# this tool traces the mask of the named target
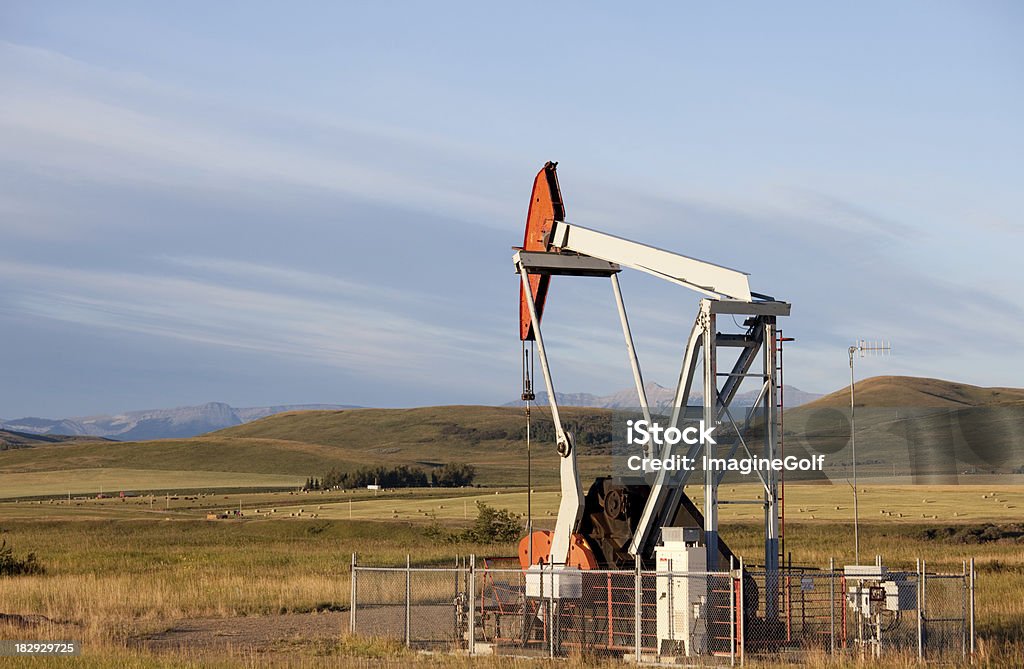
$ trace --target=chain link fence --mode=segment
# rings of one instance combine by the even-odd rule
[[[956,660],[970,657],[974,650],[974,564],[957,574],[929,573],[922,562],[912,571],[890,571],[880,566],[836,568],[785,567],[774,573],[741,564],[726,572],[696,572],[583,570],[537,567],[523,571],[515,560],[463,558],[448,566],[381,567],[358,565],[353,555],[350,630],[355,634],[396,639],[413,648],[516,655],[563,656],[572,654],[618,657],[638,662],[702,664],[743,664],[750,657],[783,657],[796,663],[803,656],[879,657],[894,654],[926,660]]]

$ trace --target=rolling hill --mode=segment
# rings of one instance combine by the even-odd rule
[[[288,411],[193,438],[127,442],[67,440],[53,437],[21,434],[5,438],[21,440],[15,448],[0,452],[0,486],[8,476],[36,476],[44,472],[81,472],[99,468],[121,471],[171,472],[185,486],[188,472],[224,473],[225,483],[239,480],[237,474],[252,474],[254,482],[270,475],[296,477],[322,476],[329,469],[350,470],[371,465],[407,465],[429,469],[452,461],[476,466],[478,484],[503,486],[526,484],[525,418],[521,407],[444,406],[407,409],[352,409],[325,411]],[[857,383],[857,462],[862,476],[888,476],[894,471],[919,477],[943,477],[1008,470],[1024,464],[1024,389],[983,388],[939,380],[904,377],[877,377]],[[786,455],[826,454],[831,478],[844,480],[853,457],[849,447],[848,388],[785,412]],[[562,407],[563,421],[576,435],[583,479],[611,472],[612,409]],[[533,481],[538,487],[558,484],[558,458],[553,447],[553,427],[543,406],[533,411]],[[203,475],[203,487],[209,487],[210,476]]]
[[[900,477],[917,482],[949,483],[980,474],[1010,475],[1024,473],[1024,389],[982,387],[930,378],[883,376],[858,381],[855,388],[856,411],[855,416],[858,473],[863,477]],[[849,386],[785,413],[786,444],[793,444],[809,452],[826,454],[835,467],[851,471],[853,462]]]
[[[521,409],[474,406],[450,406],[409,409],[361,409],[289,412],[194,438],[135,442],[82,443],[71,441],[0,453],[0,475],[49,471],[106,468],[141,470],[237,472],[293,475],[299,477],[320,476],[332,468],[347,470],[369,465],[409,465],[428,469],[449,462],[465,462],[477,466],[479,483],[486,485],[513,485],[526,482],[525,419]],[[611,429],[611,410],[569,408],[563,410],[563,421],[578,434],[578,448],[587,469],[607,469],[607,436]],[[553,427],[541,410],[534,410],[534,481],[539,485],[557,483],[557,456],[552,443]]]
[[[890,407],[944,408],[948,409],[967,407],[998,406],[1024,401],[1024,388],[983,387],[931,378],[900,376],[877,376],[860,381],[854,386],[856,407],[886,408]],[[827,408],[848,408],[850,399],[848,386],[803,405],[806,409]]]

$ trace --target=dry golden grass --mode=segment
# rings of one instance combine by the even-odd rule
[[[0,579],[0,612],[49,619],[37,626],[0,628],[3,638],[71,638],[86,642],[86,656],[75,666],[184,667],[314,666],[463,667],[470,664],[464,657],[414,655],[388,642],[341,637],[329,642],[296,640],[266,656],[215,651],[167,655],[141,650],[130,641],[141,633],[161,630],[181,618],[224,617],[343,609],[348,606],[350,553],[358,551],[364,564],[402,565],[408,553],[418,563],[451,564],[455,554],[510,555],[513,547],[433,544],[425,520],[417,523],[295,519],[210,522],[196,519],[156,520],[3,521],[3,536],[21,555],[33,550],[48,570],[44,575]],[[976,556],[979,571],[977,600],[980,666],[1003,667],[1024,666],[1024,554],[1019,543],[962,544],[951,540],[928,540],[923,525],[873,521],[862,526],[862,555],[882,554],[888,564],[910,564],[922,556],[935,571],[960,571],[964,559]],[[787,547],[799,563],[823,566],[834,556],[839,565],[850,562],[851,528],[846,524],[804,521],[788,526]],[[722,533],[739,553],[757,561],[761,530],[754,524],[732,524]],[[547,661],[492,658],[472,660],[473,667],[548,667]],[[71,661],[30,659],[9,662],[6,666],[63,666]],[[574,658],[556,666],[596,666],[592,658]],[[845,667],[823,656],[809,661],[812,667]],[[901,658],[889,658],[884,666],[910,666]]]

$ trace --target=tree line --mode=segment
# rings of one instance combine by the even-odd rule
[[[468,464],[448,463],[432,470],[429,474],[421,468],[406,465],[365,467],[349,471],[343,471],[333,468],[321,477],[309,477],[304,486],[304,490],[324,490],[338,488],[344,489],[363,488],[369,485],[378,485],[384,488],[417,487],[459,487],[472,485],[476,472],[475,467]]]

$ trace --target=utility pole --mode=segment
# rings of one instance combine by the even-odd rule
[[[859,564],[859,509],[858,502],[859,494],[857,472],[856,438],[855,417],[855,385],[854,362],[855,356],[859,353],[863,358],[865,354],[873,354],[884,355],[891,352],[891,345],[885,342],[868,344],[865,340],[859,340],[856,344],[848,348],[850,373],[850,402],[851,414],[850,418],[851,430],[852,472],[854,499],[855,560],[855,564]]]

